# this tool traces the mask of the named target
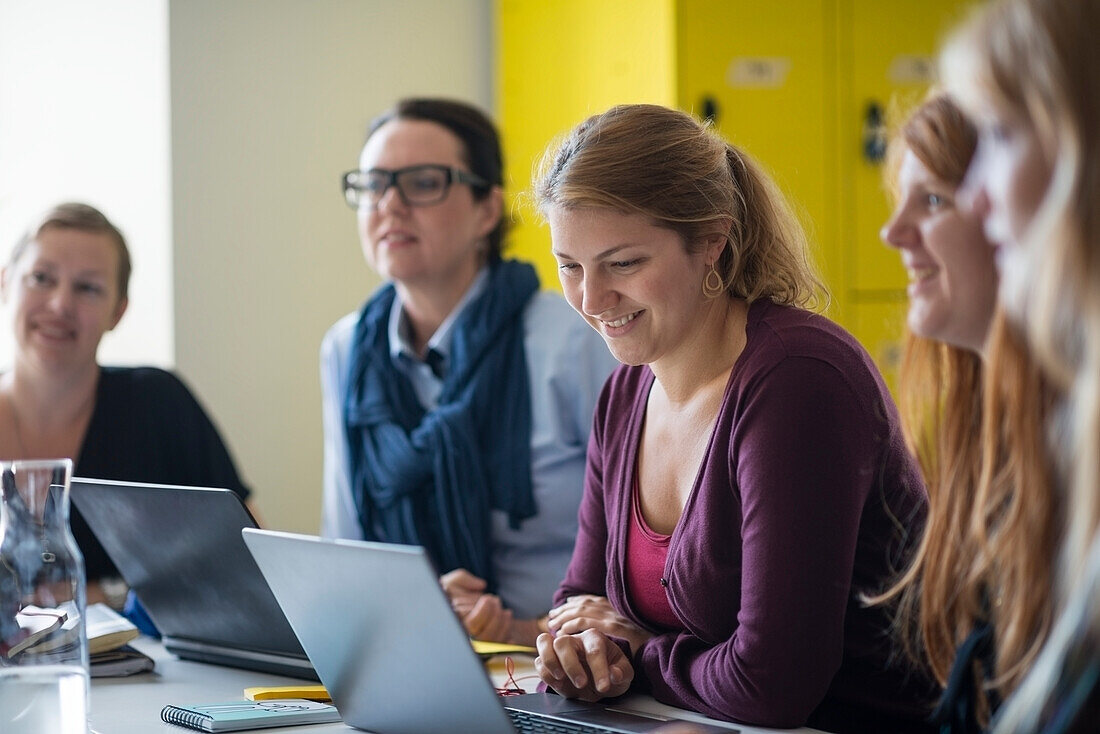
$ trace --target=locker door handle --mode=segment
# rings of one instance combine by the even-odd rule
[[[877,101],[871,100],[866,105],[864,113],[862,136],[862,151],[864,159],[870,164],[880,164],[885,157],[887,145],[887,133],[883,110],[881,106]]]
[[[709,120],[715,124],[718,122],[719,108],[717,100],[714,96],[707,95],[702,98],[700,105],[701,115],[704,120]]]

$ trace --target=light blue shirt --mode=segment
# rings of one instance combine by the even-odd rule
[[[430,410],[437,407],[442,388],[442,375],[446,374],[450,354],[451,338],[455,321],[466,306],[484,292],[488,283],[488,268],[482,268],[463,296],[427,342],[426,351],[438,355],[441,371],[439,377],[428,363],[417,355],[409,338],[409,325],[399,296],[395,298],[389,317],[388,328],[390,351],[395,367],[408,376],[421,405]]]
[[[557,293],[538,292],[524,309],[524,341],[530,386],[532,425],[531,435],[532,483],[538,513],[512,530],[506,512],[492,510],[492,561],[501,600],[519,618],[535,618],[545,613],[569,563],[577,530],[577,510],[582,496],[587,445],[596,401],[606,378],[617,364],[599,335],[582,320]],[[321,376],[324,435],[324,484],[321,531],[324,537],[362,539],[364,535],[350,487],[349,452],[343,415],[351,341],[360,313],[352,313],[339,320],[325,335],[321,349]],[[422,404],[428,409],[435,405],[442,385],[429,366],[414,353],[404,335],[402,303],[396,298],[389,322],[391,354],[398,368],[408,374]],[[455,318],[485,287],[488,273],[484,270],[427,344],[442,355],[445,367]]]

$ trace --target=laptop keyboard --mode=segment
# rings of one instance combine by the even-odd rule
[[[606,734],[615,731],[607,728],[547,718],[538,714],[512,709],[505,709],[519,734]]]

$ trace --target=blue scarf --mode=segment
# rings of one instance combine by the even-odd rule
[[[454,324],[448,369],[436,409],[424,411],[407,376],[393,366],[387,325],[396,292],[391,283],[383,287],[364,306],[353,337],[344,419],[350,450],[351,488],[366,539],[424,546],[441,574],[461,566],[495,586],[490,560],[490,508],[506,511],[514,528],[537,512],[532,491],[530,456],[531,411],[522,312],[538,288],[538,279],[532,266],[511,260],[492,264],[486,290],[466,306]]]

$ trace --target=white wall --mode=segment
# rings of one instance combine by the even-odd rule
[[[130,288],[131,308],[116,331],[104,337],[99,354],[102,363],[171,365],[174,358],[172,303],[169,137],[167,0],[0,0],[0,258],[5,263],[13,245],[42,211],[64,200],[83,200],[101,209],[126,235],[135,269]],[[0,371],[10,366],[12,353],[11,312],[6,307],[0,317]]]
[[[308,532],[318,529],[321,483],[321,440],[318,350],[323,333],[334,320],[358,307],[378,282],[361,258],[353,213],[343,203],[338,176],[356,165],[366,124],[398,97],[416,94],[447,95],[491,107],[492,0],[0,0],[0,252],[5,260],[11,245],[39,211],[64,199],[81,199],[100,207],[126,234],[135,258],[130,311],[99,350],[102,363],[175,365],[219,424],[268,526]],[[0,332],[0,371],[11,361],[10,314],[5,313]]]
[[[316,533],[321,487],[321,443],[318,350],[323,333],[338,317],[357,308],[378,282],[360,255],[354,213],[343,204],[339,175],[356,165],[367,122],[402,95],[439,94],[470,100],[489,110],[491,103],[491,0],[173,0],[169,2],[176,358],[180,370],[216,418],[254,492],[267,526]]]

